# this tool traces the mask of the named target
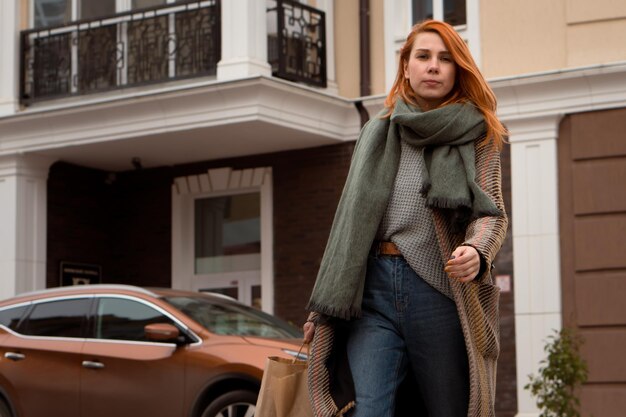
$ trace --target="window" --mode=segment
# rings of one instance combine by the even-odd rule
[[[62,25],[76,20],[89,19],[95,19],[110,16],[123,11],[142,9],[174,3],[181,0],[32,0],[33,10],[33,24],[35,28],[39,28]]]
[[[215,334],[224,335],[255,336],[275,338],[295,338],[302,337],[300,330],[274,317],[256,309],[224,300],[215,300],[202,295],[192,297],[180,296],[164,298],[166,301],[190,317]]]
[[[38,303],[34,306],[32,311],[24,324],[21,328],[23,334],[35,336],[62,337],[77,338],[83,337],[83,329],[88,311],[91,304],[91,299],[87,298],[78,299],[64,300]]]
[[[71,8],[71,0],[34,0],[33,8],[34,14],[34,25],[36,28],[61,25],[70,21],[72,17]]]
[[[252,270],[260,269],[260,193],[248,193],[217,197],[203,198],[195,200],[195,274]]]
[[[132,8],[133,10],[146,8],[153,7],[166,4],[166,0],[132,0]]]
[[[114,15],[116,12],[116,0],[80,0],[78,14],[79,12],[79,19],[91,19]]]
[[[27,309],[27,305],[23,305],[18,307],[3,309],[5,310],[0,311],[0,324],[5,326],[12,330],[16,330],[18,324]]]
[[[175,325],[173,321],[163,314],[155,309],[147,305],[137,301],[120,298],[112,298],[104,297],[99,299],[97,313],[95,329],[96,334],[95,337],[99,339],[128,340],[126,341],[149,341],[145,336],[144,327],[149,324],[158,323],[166,323]]]
[[[412,0],[412,19],[413,23],[416,23],[426,19],[437,19],[442,20],[454,26],[466,25],[467,21],[466,0]]]
[[[437,0],[412,0],[412,8],[413,24],[427,19],[432,19],[434,15],[433,14],[433,1]]]

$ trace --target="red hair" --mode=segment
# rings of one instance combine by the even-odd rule
[[[444,106],[448,104],[470,102],[474,104],[484,116],[487,131],[486,140],[492,140],[500,149],[508,132],[496,116],[496,97],[475,63],[465,42],[451,26],[445,22],[434,20],[427,20],[413,26],[404,44],[400,50],[400,57],[395,81],[385,101],[385,106],[389,111],[389,116],[399,96],[406,102],[418,107],[416,96],[404,74],[405,67],[408,63],[415,40],[420,33],[431,32],[438,34],[442,39],[446,47],[452,56],[456,67],[456,74],[455,85],[447,98],[440,106]]]

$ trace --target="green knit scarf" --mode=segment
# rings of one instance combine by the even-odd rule
[[[426,171],[421,190],[429,207],[445,210],[458,231],[464,230],[469,221],[479,217],[500,214],[496,206],[475,182],[475,154],[474,141],[485,134],[484,116],[471,104],[453,104],[424,112],[398,99],[390,117],[384,118],[382,112],[367,123],[362,130],[354,151],[348,176],[341,196],[317,278],[307,309],[330,316],[346,319],[360,316],[367,258],[392,191],[400,157],[400,140],[426,149],[423,154]]]

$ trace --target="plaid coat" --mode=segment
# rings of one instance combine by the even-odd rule
[[[480,218],[469,224],[464,234],[455,234],[444,212],[433,210],[433,217],[442,259],[449,259],[454,249],[460,245],[470,245],[476,248],[487,267],[474,281],[467,283],[451,280],[452,291],[462,327],[469,361],[470,394],[468,412],[468,417],[494,417],[496,363],[499,353],[499,316],[498,312],[499,290],[493,283],[491,264],[505,237],[508,223],[506,215]],[[337,320],[323,320],[314,314],[312,319],[317,322],[315,334],[311,347],[308,372],[309,392],[315,417],[329,417],[340,416],[354,406],[354,395],[348,368],[345,353],[345,331],[338,331],[337,326],[346,325]],[[501,211],[505,213],[501,187],[500,153],[493,143],[480,139],[476,144],[476,182],[490,197]]]

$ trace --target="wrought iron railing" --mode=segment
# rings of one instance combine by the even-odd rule
[[[70,96],[204,75],[215,75],[221,47],[220,0],[204,0],[187,2],[135,11],[95,20],[78,21],[61,26],[24,31],[21,35],[21,100],[25,105],[40,100]]]
[[[273,75],[284,79],[301,82],[320,87],[326,87],[326,46],[325,13],[312,7],[288,0],[270,0],[269,4],[268,13],[271,17],[268,21],[268,60],[272,67]]]
[[[202,0],[185,2],[124,13],[99,19],[78,21],[66,25],[23,31],[21,35],[21,75],[20,92],[21,102],[26,105],[40,100],[53,99],[193,77],[216,74],[217,64],[221,57],[221,31],[220,0]],[[325,13],[312,7],[288,0],[268,0],[268,60],[276,77],[326,88],[326,58]]]

